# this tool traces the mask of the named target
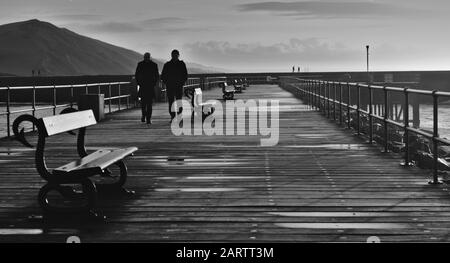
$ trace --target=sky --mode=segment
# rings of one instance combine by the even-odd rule
[[[450,35],[447,30],[450,25],[450,0],[331,0],[277,1],[251,0],[59,0],[0,0],[0,24],[33,19],[43,20],[87,36],[140,52],[150,52],[153,56],[167,61],[173,48],[179,49],[183,60],[237,72],[251,72],[290,71],[294,65],[303,71],[362,71],[366,69],[366,45],[370,45],[370,70],[450,70]]]

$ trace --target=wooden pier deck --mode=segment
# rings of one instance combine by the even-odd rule
[[[175,241],[282,242],[366,242],[368,237],[377,236],[382,242],[393,241],[433,242],[450,240],[450,195],[445,185],[435,186],[427,185],[427,172],[416,168],[402,168],[396,156],[381,154],[377,147],[368,145],[361,139],[308,108],[299,100],[277,86],[253,85],[245,93],[235,95],[239,99],[278,99],[280,103],[280,143],[274,147],[259,147],[259,137],[237,136],[175,136],[171,134],[166,104],[155,104],[153,125],[140,124],[140,111],[136,109],[111,114],[106,121],[88,129],[87,143],[90,148],[114,146],[138,146],[140,151],[128,161],[130,177],[126,185],[138,193],[134,198],[102,198],[98,208],[109,218],[106,224],[80,222],[73,219],[44,222],[28,217],[41,213],[36,201],[37,192],[43,183],[34,168],[34,152],[13,141],[0,140],[0,242],[64,242],[68,236],[79,236],[82,242],[171,242]],[[75,159],[75,137],[67,134],[52,138],[48,144],[49,166],[54,167]],[[205,91],[206,98],[220,98],[220,90]]]

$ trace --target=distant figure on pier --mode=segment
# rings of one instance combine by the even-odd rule
[[[301,69],[300,71],[300,67],[298,67],[298,73],[300,73]]]
[[[292,72],[295,73],[295,66],[292,67]]]
[[[157,64],[151,60],[151,56],[150,53],[144,53],[144,60],[138,63],[135,75],[136,80],[139,87],[138,95],[141,99],[142,116],[141,121],[150,124],[152,123],[151,119],[152,115],[152,106],[154,95],[155,97],[154,89],[156,85],[159,78],[159,73]]]
[[[169,111],[172,121],[176,114],[175,112],[172,112],[172,105],[174,101],[182,99],[183,87],[188,78],[188,74],[186,66],[184,62],[178,59],[180,54],[178,50],[173,50],[171,54],[172,59],[170,61],[166,62],[163,68],[161,76],[162,81],[166,84],[167,95],[169,106]],[[181,110],[177,113],[180,114]]]

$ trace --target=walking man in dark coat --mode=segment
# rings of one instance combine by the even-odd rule
[[[162,81],[165,83],[166,87],[169,106],[169,112],[172,119],[176,116],[176,112],[172,112],[172,105],[174,101],[182,99],[183,87],[188,77],[187,69],[185,63],[179,59],[179,50],[173,50],[171,54],[172,59],[165,64],[161,76]],[[182,113],[180,111],[178,114]]]
[[[154,91],[155,85],[157,84],[159,77],[159,73],[157,64],[151,60],[150,53],[144,53],[144,60],[138,63],[135,75],[136,80],[139,87],[138,95],[141,99],[142,116],[141,121],[150,124],[152,123],[151,119],[152,115],[152,105],[155,94]]]

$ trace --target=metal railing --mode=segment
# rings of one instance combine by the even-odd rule
[[[326,81],[285,77],[280,80],[280,86],[290,89],[301,97],[312,109],[322,111],[328,118],[332,118],[340,124],[345,124],[349,129],[354,127],[357,135],[361,135],[364,127],[370,144],[374,142],[374,138],[375,122],[382,125],[383,143],[384,152],[389,152],[389,125],[401,130],[403,134],[404,150],[404,161],[401,165],[408,166],[411,164],[410,145],[409,146],[411,133],[422,136],[432,142],[432,160],[433,164],[432,169],[433,173],[432,184],[439,184],[439,145],[450,145],[450,141],[439,136],[439,98],[450,98],[450,92],[433,91],[427,90],[372,85],[357,83]],[[432,116],[433,128],[431,132],[410,126],[410,98],[412,95],[431,96],[433,107],[433,112]],[[392,93],[401,94],[403,111],[403,121],[401,122],[394,120],[390,117],[389,100]],[[381,115],[374,114],[373,110],[375,105],[373,101],[373,91],[377,91],[382,93],[382,102],[385,106]],[[361,103],[361,93],[363,89],[369,97],[366,100],[368,110],[364,110]],[[363,116],[367,118],[367,124],[363,125],[362,120]],[[357,96],[352,99],[352,94]],[[357,102],[352,104],[352,100]],[[356,112],[353,116],[351,112]]]
[[[85,84],[54,85],[30,86],[0,86],[0,94],[4,94],[6,98],[0,98],[0,106],[5,105],[3,112],[0,107],[0,121],[6,118],[6,136],[11,138],[11,128],[14,114],[31,113],[34,117],[38,112],[51,111],[51,115],[56,115],[60,108],[72,107],[77,104],[76,96],[86,94],[104,94],[105,109],[110,113],[114,111],[114,107],[119,111],[124,109],[128,109],[137,105],[136,96],[132,95],[133,89],[137,91],[131,76],[129,76],[130,81],[93,83]],[[183,88],[196,88],[209,89],[218,85],[218,83],[226,81],[227,77],[212,76],[214,77],[201,76],[197,77],[190,77]],[[160,81],[156,87],[161,93],[159,97],[162,101],[165,97],[165,87]],[[13,97],[20,97],[20,94],[14,94],[17,92],[27,93],[26,96],[29,100],[24,101],[24,99],[14,100]],[[64,93],[58,97],[58,93]],[[36,128],[32,127],[33,131]],[[62,97],[63,99],[57,98]]]
[[[112,112],[112,107],[115,100],[119,111],[121,108],[122,100],[126,100],[126,108],[130,108],[130,94],[123,94],[122,88],[127,85],[131,85],[131,82],[112,82],[110,83],[73,84],[69,85],[28,86],[0,87],[0,91],[6,92],[6,103],[5,101],[6,111],[0,113],[0,118],[6,115],[6,131],[7,137],[11,137],[11,117],[13,114],[30,113],[35,117],[37,112],[51,110],[53,115],[56,115],[59,108],[72,107],[78,103],[75,100],[75,93],[82,94],[90,94],[94,93],[98,94],[102,93],[102,89],[106,89],[107,97],[105,97],[105,101],[108,105],[109,112]],[[15,102],[11,99],[13,93],[18,91],[31,91],[31,102],[25,103],[23,101]],[[38,92],[51,90],[51,99],[46,96],[44,106],[38,106],[44,102],[37,100]],[[62,102],[58,102],[58,91],[68,92],[69,96],[65,93],[64,97],[69,97]],[[91,92],[94,88],[95,92]]]

